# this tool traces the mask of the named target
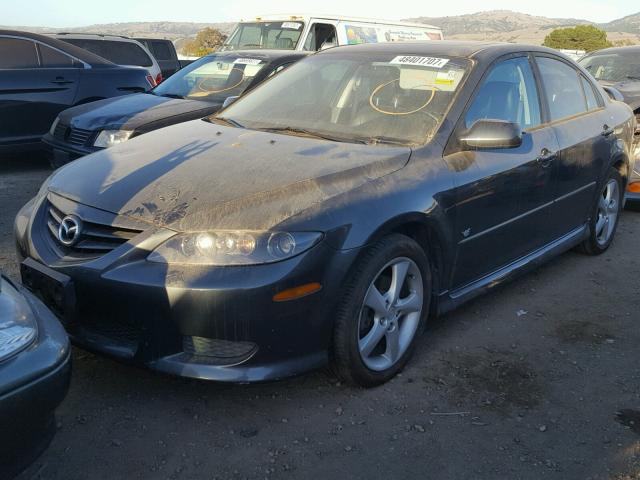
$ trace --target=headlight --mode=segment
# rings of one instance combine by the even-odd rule
[[[37,327],[31,310],[27,302],[21,294],[8,282],[4,278],[0,277],[0,362],[16,354],[21,350],[27,347],[35,339],[37,332]]]
[[[59,122],[59,117],[56,117],[56,118],[53,123],[49,131],[50,135],[53,136],[56,128]]]
[[[94,142],[94,147],[104,148],[108,148],[117,144],[122,143],[128,140],[132,135],[134,131],[124,130],[102,130]]]
[[[252,231],[215,231],[180,234],[167,240],[148,256],[149,261],[158,263],[220,266],[237,265],[250,265],[271,263],[293,257],[311,248],[321,239],[322,234],[318,232],[300,232],[296,233],[282,232]]]

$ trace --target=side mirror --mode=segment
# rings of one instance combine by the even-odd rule
[[[615,88],[611,86],[601,86],[612,100],[617,101],[624,102],[624,98],[622,94]]]
[[[222,106],[223,109],[227,107],[236,101],[239,97],[240,96],[230,96],[225,99]]]
[[[477,121],[465,132],[461,136],[460,141],[463,146],[472,149],[487,149],[516,148],[522,145],[522,130],[519,124],[500,120],[483,119]]]

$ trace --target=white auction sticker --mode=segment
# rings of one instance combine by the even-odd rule
[[[449,61],[449,59],[432,57],[414,56],[397,56],[389,63],[393,64],[406,65],[411,65],[435,68],[439,69],[444,67]]]
[[[251,65],[259,65],[262,61],[261,59],[247,58],[238,58],[232,63],[236,64]]]
[[[293,22],[283,22],[281,28],[286,29],[293,29],[298,30],[300,29],[302,25],[301,23]]]

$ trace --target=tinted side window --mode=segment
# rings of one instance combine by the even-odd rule
[[[118,41],[85,39],[67,39],[62,39],[67,42],[89,51],[119,65],[130,65],[148,67],[152,66],[152,62],[147,53],[138,45],[134,43]]]
[[[553,121],[582,113],[587,111],[587,106],[583,91],[577,71],[568,65],[560,61],[546,57],[538,57],[537,60],[542,77],[542,81],[550,111],[551,120]]]
[[[588,110],[593,110],[599,108],[600,105],[597,99],[596,93],[592,84],[585,77],[581,75],[581,80],[584,90],[586,98],[587,106]]]
[[[36,49],[35,42],[22,39],[0,37],[0,69],[19,69],[38,68],[39,64]]]
[[[42,62],[42,66],[46,68],[72,68],[74,65],[74,59],[63,53],[53,49],[47,46],[41,44],[37,47],[39,47]]]
[[[541,123],[540,104],[535,79],[527,56],[502,61],[495,66],[484,80],[465,118],[467,128],[471,127],[477,120],[484,119],[502,120],[517,123],[524,129],[535,127]]]
[[[153,53],[157,60],[172,60],[173,58],[171,51],[169,47],[166,43],[162,42],[154,41],[156,42],[152,42],[152,47]]]

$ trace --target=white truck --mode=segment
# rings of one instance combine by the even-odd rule
[[[442,40],[444,35],[439,27],[429,25],[351,17],[312,15],[269,15],[241,21],[220,50],[254,49],[253,48],[315,51],[334,46],[367,43],[395,42],[399,41]]]

